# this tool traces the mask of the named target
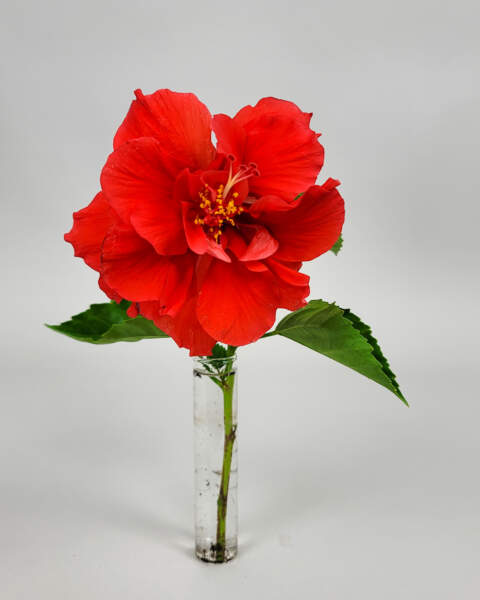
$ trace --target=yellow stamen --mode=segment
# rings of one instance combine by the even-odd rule
[[[230,169],[227,185],[219,184],[215,191],[214,197],[208,185],[205,185],[204,189],[198,193],[200,201],[199,206],[205,214],[196,216],[194,220],[194,225],[206,226],[216,243],[218,243],[222,235],[225,224],[236,226],[235,217],[244,211],[243,207],[236,205],[235,199],[239,197],[239,192],[233,192],[228,200],[227,197],[229,192],[238,179],[243,178],[243,173],[238,173],[233,177]]]

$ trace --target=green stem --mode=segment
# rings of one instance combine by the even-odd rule
[[[236,436],[236,425],[233,424],[233,409],[234,373],[230,373],[231,363],[226,365],[228,374],[223,381],[224,419],[224,445],[223,460],[219,494],[217,502],[217,521],[216,544],[215,546],[217,562],[225,562],[226,538],[226,520],[227,514],[228,496],[233,449]]]

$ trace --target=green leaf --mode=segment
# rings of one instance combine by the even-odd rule
[[[208,357],[207,356],[208,360],[217,359],[223,360],[224,359],[228,356],[228,349],[223,345],[219,343],[217,343],[213,346],[212,351],[212,355]]]
[[[96,344],[105,344],[123,341],[133,342],[148,338],[164,338],[168,337],[165,333],[155,326],[153,322],[141,316],[130,318],[126,312],[131,303],[123,299],[119,304],[115,303],[92,304],[89,309],[72,317],[70,321],[63,322],[59,325],[46,325],[51,329],[80,341]]]
[[[281,320],[275,329],[264,336],[281,335],[308,347],[342,364],[355,370],[390,390],[408,406],[394,375],[376,340],[372,335],[370,327],[362,322],[357,316],[348,309],[342,309],[334,304],[328,303],[322,300],[312,300],[304,307],[291,313]]]
[[[339,237],[337,240],[330,250],[332,252],[336,255],[339,253],[343,245],[343,238],[341,233]]]

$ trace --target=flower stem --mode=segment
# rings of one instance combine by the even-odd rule
[[[234,373],[228,373],[223,382],[222,388],[223,392],[224,408],[224,445],[223,460],[219,494],[217,502],[217,523],[216,542],[215,546],[217,562],[224,562],[226,549],[226,523],[229,485],[233,450],[236,437],[236,425],[233,424],[233,409]]]

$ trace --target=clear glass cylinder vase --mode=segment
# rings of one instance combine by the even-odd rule
[[[236,357],[234,355],[221,358],[194,358],[193,378],[194,382],[194,426],[195,476],[195,548],[196,556],[203,561],[219,563],[231,560],[237,553],[238,520],[237,491],[237,384]]]

